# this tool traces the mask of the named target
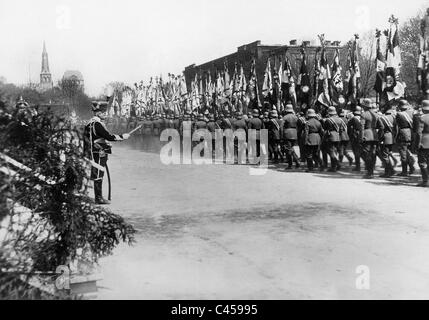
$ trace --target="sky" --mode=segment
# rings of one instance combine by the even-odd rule
[[[429,0],[331,0],[327,1],[307,0],[175,0],[140,1],[136,0],[0,0],[0,74],[10,82],[20,84],[39,81],[43,41],[46,41],[50,67],[54,82],[58,81],[66,70],[79,70],[84,76],[86,93],[94,96],[102,93],[105,85],[112,81],[122,81],[130,84],[142,80],[146,81],[152,76],[181,73],[185,67],[194,63],[200,64],[236,51],[239,46],[258,40],[265,44],[286,44],[293,39],[310,40],[317,39],[317,34],[324,33],[327,40],[338,40],[344,43],[356,34],[377,28],[387,28],[389,15],[393,14],[403,21],[415,15],[421,9],[429,6]]]

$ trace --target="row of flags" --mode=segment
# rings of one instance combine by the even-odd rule
[[[198,110],[199,112],[209,109],[212,113],[215,107],[224,111],[242,111],[245,104],[254,97],[258,97],[257,88],[257,82],[255,66],[255,61],[252,62],[250,77],[246,77],[243,66],[236,64],[232,75],[232,77],[225,62],[223,70],[216,72],[213,78],[210,72],[203,77],[197,73],[191,83],[188,89],[184,75],[180,75],[168,74],[167,81],[163,81],[162,77],[151,78],[146,86],[142,81],[134,84],[134,87],[126,87],[124,90],[125,100],[128,101],[132,108],[136,108],[136,114],[151,113],[149,114],[172,112],[176,114],[181,114]],[[129,111],[133,114],[133,109]]]
[[[249,106],[260,108],[267,103],[280,111],[288,104],[292,104],[295,108],[299,106],[303,109],[317,105],[321,107],[337,106],[349,103],[357,105],[360,97],[360,85],[361,74],[359,62],[359,36],[355,35],[353,40],[348,43],[347,54],[346,71],[343,70],[339,48],[335,49],[333,60],[329,61],[325,44],[324,35],[319,35],[320,46],[317,50],[314,58],[313,77],[310,76],[306,47],[301,47],[301,64],[297,73],[293,73],[290,59],[287,52],[281,57],[276,56],[268,58],[266,65],[262,83],[262,91],[259,92],[255,59],[251,62],[250,73],[246,74],[243,65],[236,63],[231,73],[225,61],[223,70],[219,70],[214,73],[195,74],[188,87],[184,75],[177,75],[169,74],[165,82],[161,76],[150,79],[149,83],[145,85],[141,82],[125,89],[125,94],[129,96],[129,100],[136,113],[161,113],[172,112],[176,114],[187,112],[208,110],[215,113],[227,110],[231,112],[242,111]],[[392,16],[390,20],[390,29],[384,32],[386,39],[386,52],[382,53],[381,40],[381,31],[377,30],[376,37],[377,41],[376,56],[376,78],[374,89],[378,94],[382,93],[386,86],[386,78],[389,74],[394,77],[396,82],[399,78],[401,65],[401,56],[397,20]]]

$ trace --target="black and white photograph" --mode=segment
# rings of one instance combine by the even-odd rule
[[[0,0],[0,300],[157,300],[172,302],[159,319],[175,319],[242,316],[263,319],[262,301],[319,300],[429,300],[429,2],[425,0],[328,0],[251,0],[149,0]]]

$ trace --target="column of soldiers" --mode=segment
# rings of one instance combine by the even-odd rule
[[[297,169],[305,165],[307,173],[316,170],[334,172],[342,170],[345,158],[354,172],[362,172],[361,164],[364,164],[365,173],[364,178],[370,179],[374,177],[377,158],[381,161],[384,171],[380,177],[388,178],[396,175],[405,177],[414,173],[416,161],[413,154],[417,153],[423,181],[422,186],[428,186],[427,170],[429,151],[429,101],[423,101],[421,107],[415,109],[405,100],[400,100],[397,108],[389,107],[381,112],[371,99],[365,99],[352,113],[332,106],[323,111],[324,116],[311,109],[296,114],[292,105],[287,104],[281,114],[275,109],[261,111],[257,108],[245,114],[239,112],[232,114],[227,111],[214,115],[207,111],[204,113],[190,112],[180,116],[171,114],[145,115],[139,120],[142,125],[143,144],[151,137],[159,143],[159,134],[166,128],[176,129],[182,134],[184,121],[190,122],[193,131],[200,129],[207,129],[214,135],[216,129],[244,130],[247,134],[248,129],[268,129],[268,158],[274,163],[286,163],[286,170]],[[401,172],[394,171],[398,161],[393,154],[394,149],[398,151],[400,156]],[[260,154],[259,133],[257,139],[257,153]],[[215,143],[213,139],[211,148],[215,151]],[[299,150],[299,154],[294,150]]]

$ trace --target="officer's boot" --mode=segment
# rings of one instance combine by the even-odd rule
[[[95,203],[98,204],[102,205],[106,204],[110,204],[110,202],[109,201],[104,199],[102,195],[102,180],[96,180],[95,182],[94,180],[94,185]]]
[[[406,161],[401,161],[402,168],[402,172],[398,174],[398,176],[402,176],[404,177],[408,176],[407,169],[408,165]]]

